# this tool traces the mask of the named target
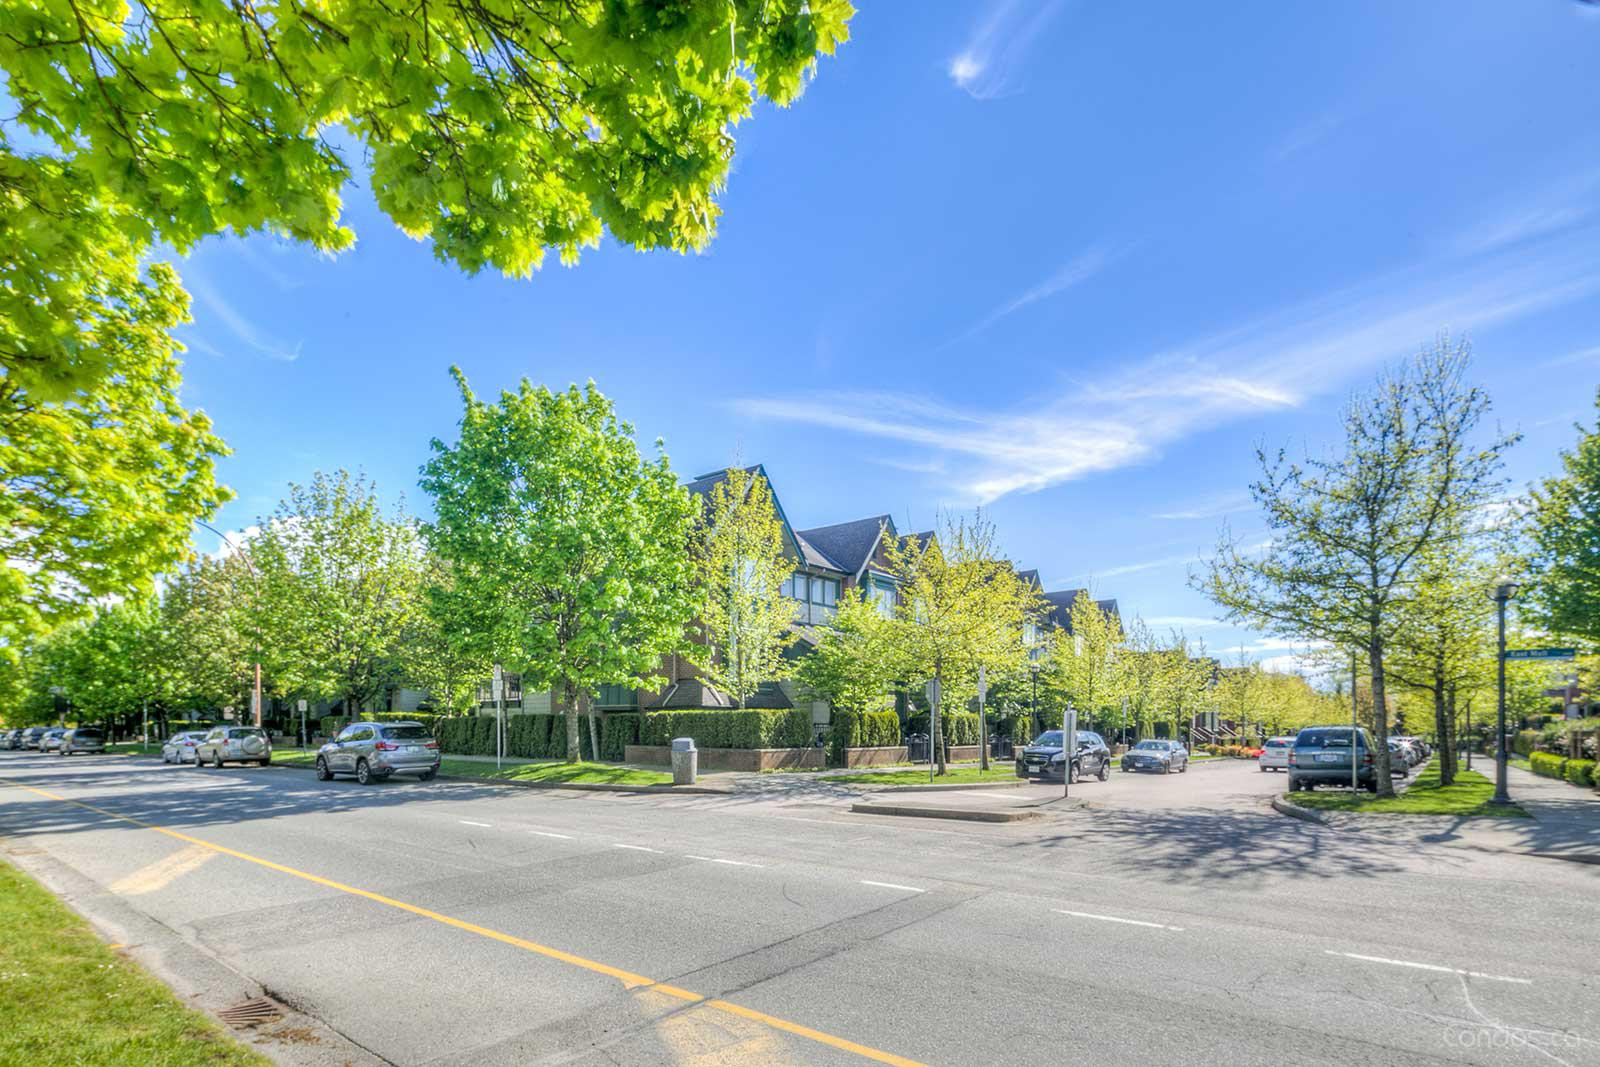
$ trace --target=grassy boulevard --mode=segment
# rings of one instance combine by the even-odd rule
[[[1479,772],[1462,769],[1459,764],[1455,781],[1447,786],[1440,783],[1438,758],[1434,757],[1417,775],[1406,790],[1392,798],[1366,799],[1366,793],[1332,792],[1301,792],[1285,794],[1285,799],[1304,808],[1384,814],[1415,815],[1528,817],[1528,813],[1518,805],[1496,805],[1491,803],[1495,784]]]
[[[166,986],[104,944],[86,923],[35,881],[7,863],[0,862],[0,966],[0,1003],[5,1004],[5,1022],[0,1027],[0,1063],[25,1063],[209,1065],[267,1065],[270,1061],[234,1040],[218,1023],[184,1006]]]
[[[603,763],[584,762],[573,764],[557,761],[524,762],[510,763],[497,770],[494,763],[445,757],[441,762],[440,774],[447,777],[508,781],[591,784],[652,785],[671,785],[671,773]],[[291,766],[313,766],[317,754],[310,750],[303,752],[297,749],[275,749],[272,756],[273,763]]]

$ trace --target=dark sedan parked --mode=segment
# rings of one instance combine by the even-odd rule
[[[1065,774],[1072,783],[1092,774],[1102,781],[1107,780],[1112,759],[1110,750],[1099,735],[1090,731],[1078,731],[1076,751],[1069,763],[1064,753],[1063,730],[1051,730],[1043,733],[1021,751],[1016,760],[1016,775],[1021,778],[1061,781]]]
[[[1152,771],[1162,773],[1185,772],[1189,761],[1188,751],[1178,740],[1152,740],[1140,741],[1122,757],[1121,765],[1122,771]]]

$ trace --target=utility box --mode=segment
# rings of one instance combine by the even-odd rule
[[[671,741],[671,760],[674,785],[692,785],[696,782],[698,766],[698,754],[693,738],[676,738]]]

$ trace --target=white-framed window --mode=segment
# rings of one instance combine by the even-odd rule
[[[892,617],[895,603],[895,593],[892,587],[875,585],[871,588],[871,598],[879,613],[886,618]]]

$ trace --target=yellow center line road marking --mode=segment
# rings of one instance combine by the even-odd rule
[[[112,892],[123,895],[141,895],[164,888],[180,876],[196,869],[216,856],[215,852],[207,848],[196,846],[189,846],[159,860],[113,883],[109,887]]]
[[[879,1063],[900,1067],[927,1067],[919,1062],[720,999],[714,999],[619,968],[345,884],[128,816],[1,777],[0,783],[15,786],[51,800],[71,805],[277,872],[411,914],[620,981],[629,990],[644,988],[689,1003],[700,1004]]]
[[[1444,966],[1329,950],[1324,950],[1325,954],[1368,962],[1379,963],[1394,966],[1467,976],[1489,980],[1521,984],[1533,984],[1531,979],[1496,975]]]

